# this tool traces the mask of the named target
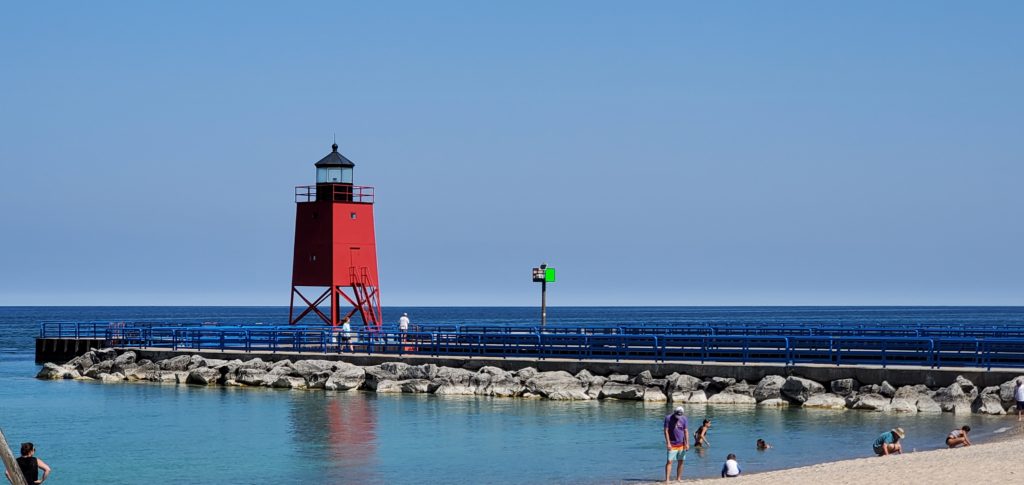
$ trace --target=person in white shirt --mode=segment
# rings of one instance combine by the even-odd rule
[[[1024,416],[1024,380],[1018,378],[1014,391],[1014,396],[1016,403],[1018,415],[1018,421],[1022,421],[1022,416]]]
[[[344,318],[341,328],[341,332],[343,348],[351,352],[354,352],[353,340],[355,339],[355,334],[352,330],[349,318]]]
[[[403,333],[407,332],[409,327],[410,321],[407,313],[403,313],[399,320],[399,331]]]
[[[946,443],[949,448],[954,448],[961,445],[965,446],[969,446],[972,444],[969,439],[968,434],[971,430],[970,426],[965,425],[960,429],[950,432],[946,439]]]
[[[723,466],[721,473],[722,478],[730,477],[728,478],[736,477],[740,476],[741,470],[736,459],[736,455],[731,453],[727,457],[727,459]]]

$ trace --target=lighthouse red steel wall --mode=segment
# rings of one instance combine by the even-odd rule
[[[366,328],[375,329],[381,326],[380,296],[373,213],[374,189],[369,187],[329,181],[315,185],[296,187],[296,217],[290,319],[290,323],[295,324],[312,314],[325,323],[336,327],[344,319],[358,315]],[[318,163],[318,182],[324,161],[333,156],[344,161],[326,165],[351,168],[354,164],[338,154],[336,144],[333,152]],[[330,307],[330,314],[323,312],[319,307],[326,302]],[[296,296],[300,304],[296,308]]]

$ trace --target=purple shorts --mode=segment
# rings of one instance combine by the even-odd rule
[[[1016,403],[1018,412],[1019,411],[1024,411],[1024,401],[1017,401]]]

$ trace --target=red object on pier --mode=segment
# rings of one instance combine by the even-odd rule
[[[338,152],[338,145],[333,144],[331,153],[316,163],[317,182],[315,186],[298,186],[295,191],[296,217],[292,285],[289,322],[294,325],[312,313],[328,325],[338,326],[344,318],[350,318],[358,313],[367,329],[378,330],[382,323],[373,213],[374,187],[354,186],[352,174],[355,164]],[[318,306],[329,301],[330,315],[325,314]],[[296,295],[301,300],[296,308]],[[342,308],[342,299],[349,304]]]

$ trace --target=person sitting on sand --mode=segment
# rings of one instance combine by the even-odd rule
[[[711,425],[711,419],[704,419],[702,424],[694,434],[694,441],[696,447],[710,447],[710,442],[707,438],[707,433]]]
[[[731,453],[727,457],[727,459],[723,465],[721,472],[721,477],[726,478],[731,478],[740,476],[741,470],[736,459],[736,455]]]
[[[965,446],[969,446],[972,444],[969,439],[968,434],[971,430],[970,426],[965,425],[960,429],[952,431],[946,438],[946,445],[950,448],[954,448],[961,445]]]
[[[763,439],[758,439],[756,443],[756,446],[758,450],[765,450],[773,447]]]
[[[902,428],[898,427],[883,433],[873,442],[873,451],[880,456],[886,456],[892,454],[901,454],[902,450],[902,446],[900,442],[905,437],[905,433]]]

